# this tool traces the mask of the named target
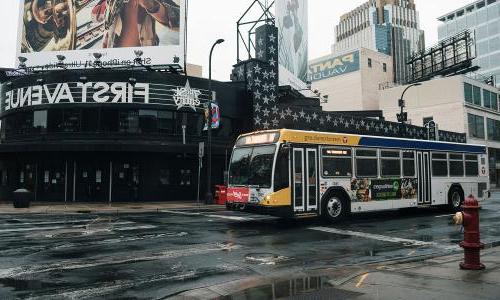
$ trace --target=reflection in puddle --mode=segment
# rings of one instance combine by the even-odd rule
[[[218,300],[224,300],[243,299],[247,300],[276,299],[302,299],[306,296],[312,299],[343,299],[349,297],[358,296],[361,294],[337,289],[330,283],[328,278],[322,277],[306,277],[280,281],[275,281],[269,284],[246,289],[227,296],[219,297]]]
[[[26,280],[10,278],[0,278],[0,285],[2,285],[6,287],[10,287],[17,291],[34,290],[39,289],[43,289],[47,285],[40,281],[36,280]]]

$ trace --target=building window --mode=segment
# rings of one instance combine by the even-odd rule
[[[352,177],[352,150],[343,148],[326,148],[322,150],[322,169],[324,177]]]
[[[360,149],[356,151],[356,175],[358,178],[369,177],[378,177],[378,167],[377,154],[377,150],[370,150]]]
[[[62,109],[52,109],[48,111],[47,127],[49,132],[62,132],[63,130],[63,119],[64,115]]]
[[[473,104],[480,106],[481,104],[481,88],[474,86],[473,87]]]
[[[174,128],[175,122],[174,113],[170,111],[158,111],[158,122],[159,132],[162,134],[173,134],[174,132]]]
[[[372,68],[372,59],[370,58],[368,58],[368,67],[371,68]]]
[[[144,133],[152,133],[156,134],[158,131],[158,126],[157,111],[155,110],[139,110],[139,127],[141,132]]]
[[[432,172],[433,176],[441,177],[445,177],[448,176],[448,172],[447,155],[444,153],[432,153]]]
[[[498,96],[496,93],[483,89],[483,99],[484,107],[497,111],[498,109]]]
[[[484,122],[484,118],[480,116],[477,116],[472,114],[468,114],[468,118],[469,134],[471,137],[484,139],[485,137]]]
[[[383,72],[387,72],[387,64],[385,63],[383,63]]]
[[[427,117],[423,118],[423,124],[424,126],[430,122],[433,121],[433,117],[431,116],[432,117]]]
[[[464,86],[464,97],[466,102],[469,103],[473,103],[473,96],[472,85],[465,83]]]
[[[126,110],[124,111],[120,111],[119,114],[119,131],[123,133],[138,133],[139,124],[138,111],[136,110]]]
[[[39,111],[34,111],[33,124],[33,128],[35,133],[46,133],[47,129],[47,110],[43,110]]]
[[[487,127],[488,139],[494,141],[500,142],[500,121],[487,118]]]

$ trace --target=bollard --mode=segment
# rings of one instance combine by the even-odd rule
[[[480,250],[484,248],[484,244],[480,243],[479,216],[479,202],[471,194],[464,202],[462,206],[464,212],[458,212],[453,218],[456,224],[464,226],[464,240],[459,244],[464,250],[464,261],[460,263],[460,268],[467,270],[481,270],[486,267],[480,262]]]

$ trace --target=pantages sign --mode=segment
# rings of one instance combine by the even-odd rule
[[[309,72],[308,76],[310,81],[317,81],[353,72],[360,70],[360,58],[359,51],[355,51],[341,56],[333,57],[329,57],[325,59],[318,62],[312,63],[309,66]]]
[[[3,112],[18,108],[43,105],[80,103],[128,103],[169,105],[180,109],[186,106],[195,111],[198,109],[202,110],[202,91],[190,87],[189,82],[183,87],[169,85],[148,83],[138,83],[132,84],[128,82],[66,82],[64,83],[57,83],[43,84],[23,87],[7,91],[1,105],[1,111]]]

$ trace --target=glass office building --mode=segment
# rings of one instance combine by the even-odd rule
[[[425,50],[424,34],[419,25],[419,16],[415,6],[414,0],[370,0],[352,11],[342,16],[340,22],[335,28],[336,34],[336,43],[332,47],[333,54],[340,54],[362,47],[393,56],[394,74],[394,81],[398,83],[404,83],[409,79],[410,71],[407,62],[413,53]]]
[[[438,29],[439,40],[443,40],[465,30],[470,30],[475,32],[476,51],[477,57],[474,62],[480,69],[475,76],[478,79],[484,80],[493,77],[496,87],[500,87],[500,0],[480,0],[446,14],[438,19],[442,22]]]

